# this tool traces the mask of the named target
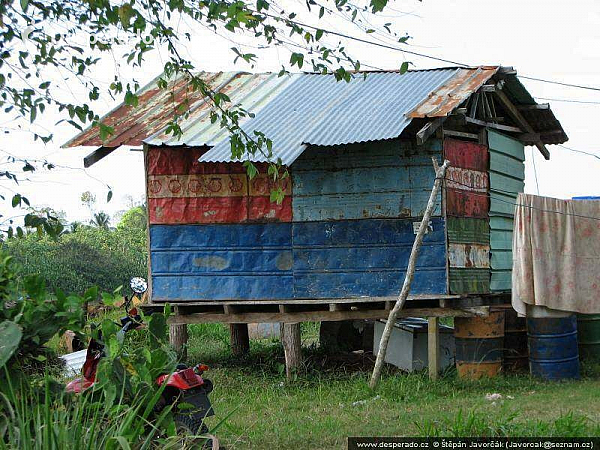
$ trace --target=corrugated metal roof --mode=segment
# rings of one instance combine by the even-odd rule
[[[444,117],[448,115],[474,92],[475,92],[493,76],[498,71],[498,67],[481,67],[474,69],[459,69],[452,78],[439,88],[433,92],[414,109],[407,116],[411,118],[423,118]]]
[[[121,145],[139,146],[148,138],[153,144],[182,145],[192,138],[210,122],[208,114],[210,108],[199,91],[193,91],[182,77],[171,80],[167,89],[160,89],[157,85],[157,78],[137,92],[138,98],[138,107],[133,107],[122,104],[101,118],[101,122],[114,128],[114,132],[105,143],[100,139],[98,127],[90,127],[66,143],[63,147],[93,146],[117,147]],[[253,106],[256,111],[266,104],[284,85],[292,80],[294,76],[278,78],[275,74],[253,74],[238,72],[200,73],[211,88],[231,96],[232,106],[247,98],[247,104]],[[174,119],[180,105],[186,105],[190,112],[189,118],[180,122],[187,134],[176,142],[172,135],[167,136],[163,132],[168,123]],[[209,137],[220,134],[219,124],[215,124],[206,131],[201,144],[190,141],[190,145],[202,145],[211,141]],[[266,98],[257,98],[259,94],[264,92]]]
[[[423,71],[412,71],[402,75],[396,72],[372,72],[367,77],[355,76],[349,83],[336,81],[334,77],[315,74],[305,74],[289,85],[242,128],[250,135],[259,130],[273,141],[273,159],[280,158],[283,164],[289,165],[304,151],[306,144],[319,145],[336,145],[394,138],[398,137],[411,120],[405,115],[418,105],[420,101],[456,74],[457,68]],[[223,162],[232,160],[229,140],[225,137],[199,159],[205,162]],[[257,154],[249,158],[254,161],[268,161],[267,155]]]
[[[412,71],[402,75],[397,72],[370,72],[366,78],[357,74],[349,83],[336,81],[332,75],[304,74],[290,74],[279,78],[277,74],[219,73],[201,73],[213,89],[228,94],[232,105],[240,105],[256,116],[243,118],[240,122],[246,131],[258,130],[274,141],[274,159],[280,157],[284,164],[290,164],[300,155],[307,145],[333,145],[393,138],[398,137],[412,119],[442,117],[450,114],[473,93],[497,73],[498,67],[483,66],[476,68],[452,68]],[[103,123],[114,128],[115,133],[102,143],[97,127],[86,129],[67,143],[64,147],[85,146],[101,146],[113,148],[123,145],[140,146],[143,142],[153,145],[171,145],[206,146],[214,147],[202,156],[201,161],[231,161],[231,152],[227,131],[221,128],[219,123],[210,124],[210,104],[206,102],[198,91],[193,92],[182,77],[171,81],[168,89],[160,89],[154,80],[138,92],[139,102],[136,108],[122,104],[100,119]],[[550,109],[523,110],[523,114],[545,143],[561,143],[567,141],[567,136]],[[505,89],[516,105],[536,104],[515,75],[507,75]],[[166,125],[176,116],[178,107],[183,104],[189,107],[189,116],[179,122],[184,134],[177,138],[165,132]],[[266,161],[263,155],[254,155],[251,160]]]
[[[231,105],[240,105],[249,112],[256,114],[260,111],[288,86],[302,75],[298,73],[285,75],[281,77],[272,73],[259,74],[237,73],[225,73],[220,76],[227,80],[222,86],[220,92],[227,94],[231,101]],[[219,123],[210,123],[210,103],[202,102],[195,108],[191,110],[188,117],[179,123],[183,134],[179,139],[170,134],[166,134],[162,128],[144,140],[145,143],[152,145],[166,145],[211,146],[228,137],[227,129],[220,127]],[[249,116],[240,120],[241,124],[249,120]]]

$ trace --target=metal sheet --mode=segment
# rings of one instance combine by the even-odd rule
[[[488,197],[476,192],[471,192],[461,189],[449,189],[446,190],[446,214],[449,216],[463,217],[480,218],[488,218],[489,202]]]
[[[490,268],[490,247],[486,245],[470,244],[461,244],[451,243],[448,247],[448,256],[450,267],[467,268]]]
[[[368,220],[294,223],[293,229],[294,261],[294,285],[295,295],[300,298],[330,298],[352,296],[384,296],[397,294],[402,285],[414,236],[412,219],[388,220]],[[411,289],[411,293],[446,293],[446,266],[444,221],[440,218],[432,218],[433,230],[425,236],[422,249],[417,262],[417,268]]]
[[[518,192],[522,192],[524,185],[524,148],[520,142],[492,130],[488,130],[488,140],[490,148],[490,225],[491,267],[492,271],[490,287],[492,291],[510,291],[512,286],[512,236],[514,209],[515,200]]]
[[[449,286],[451,294],[465,294],[490,293],[490,269],[464,268],[449,268]]]
[[[444,140],[444,151],[445,159],[449,160],[452,167],[457,167],[485,172],[487,172],[489,159],[488,152],[488,148],[484,145],[473,142],[446,138]]]
[[[415,118],[438,117],[444,117],[448,115],[474,92],[476,91],[498,71],[499,67],[495,66],[484,66],[476,68],[462,68],[450,79],[434,92],[433,92],[414,109],[408,115],[408,117]]]
[[[411,220],[389,220],[217,225],[150,225],[150,236],[153,301],[165,301],[249,299],[328,298],[395,295],[401,288],[414,236]],[[433,218],[433,231],[427,234],[417,264],[417,269],[411,292],[446,294],[444,223],[441,218]]]
[[[387,217],[416,217],[423,214],[434,180],[434,172],[431,165],[431,155],[439,156],[442,150],[439,141],[433,140],[425,147],[417,147],[405,141],[393,140],[335,147],[313,148],[303,154],[293,165],[294,201],[293,199],[294,221],[304,221],[374,218]],[[441,196],[438,198],[434,215],[439,215],[441,210]]]
[[[213,89],[229,96],[233,105],[239,105],[258,116],[249,122],[249,117],[241,117],[239,122],[254,130],[264,131],[276,142],[275,153],[287,163],[294,161],[293,153],[301,153],[304,148],[301,144],[330,145],[353,142],[360,142],[397,137],[413,118],[438,117],[446,116],[462,103],[497,71],[498,67],[452,68],[408,72],[402,76],[397,72],[382,72],[358,73],[350,83],[335,82],[333,75],[290,74],[280,77],[276,74],[220,73],[200,73]],[[99,137],[99,127],[88,128],[66,143],[65,147],[102,145],[111,148],[123,145],[139,146],[143,142],[158,145],[212,146],[218,143],[223,151],[211,156],[210,161],[228,161],[230,157],[227,131],[210,120],[210,106],[198,91],[192,91],[183,77],[170,80],[168,89],[158,89],[157,78],[138,91],[138,107],[132,107],[121,104],[99,120],[103,123],[114,128],[115,133],[103,142]],[[566,134],[550,109],[529,109],[521,112],[545,143],[561,143],[567,140]],[[506,75],[505,91],[516,105],[534,105],[534,101],[514,75]],[[166,133],[167,124],[174,120],[180,107],[188,108],[188,116],[178,120],[183,133],[179,138]],[[268,106],[273,112],[268,116],[260,113]],[[290,90],[290,95],[280,98],[283,90]]]
[[[446,177],[447,181],[445,185],[449,188],[481,193],[486,194],[489,186],[488,173],[480,171],[460,168],[461,167],[449,167],[447,170]]]
[[[244,299],[293,299],[292,254],[291,247],[292,225],[288,223],[267,224],[205,225],[168,226],[154,225],[150,226],[150,242],[153,301],[182,301]]]
[[[348,83],[336,81],[334,77],[315,74],[305,74],[296,80],[277,96],[252,119],[243,126],[246,132],[252,134],[256,131],[260,131],[273,140],[273,158],[281,158],[283,164],[291,165],[306,148],[306,144],[325,146],[397,138],[412,119],[405,115],[428,95],[455,74],[457,69],[445,69],[409,72],[402,75],[396,72],[373,72],[364,77],[359,74]],[[223,140],[201,157],[201,161],[221,162],[232,160],[229,140]],[[250,160],[263,161],[267,159],[262,155],[254,155]]]
[[[250,180],[242,163],[201,163],[197,161],[198,152],[179,148],[164,148],[152,147],[147,151],[148,172],[147,191],[150,224],[226,223],[234,223],[252,221],[292,221],[292,181],[290,177],[282,178],[276,182],[264,172],[267,168],[259,164],[258,169],[263,171]],[[276,188],[281,188],[285,196],[280,205],[270,201],[270,191]]]
[[[490,232],[488,220],[483,219],[478,219],[454,217],[447,217],[447,233],[449,243],[469,243],[485,245],[489,245],[490,239]]]

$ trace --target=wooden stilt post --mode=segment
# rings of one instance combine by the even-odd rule
[[[295,372],[299,369],[302,363],[301,342],[300,323],[285,323],[282,328],[281,338],[284,349],[286,369],[286,376],[288,381],[291,381]]]
[[[389,314],[381,339],[375,365],[370,382],[371,389],[375,389],[379,381],[390,336],[399,313],[403,307],[409,293],[415,270],[417,257],[435,205],[437,196],[442,184],[449,162],[446,160],[440,168],[437,161],[433,156],[432,159],[435,172],[435,181],[420,225],[411,252],[403,285],[397,301]]]
[[[439,373],[439,317],[428,317],[428,362],[429,376],[430,380],[437,380]]]
[[[230,338],[231,348],[233,355],[238,356],[246,355],[249,351],[249,340],[248,325],[244,323],[231,323],[230,326]]]
[[[187,324],[171,324],[169,328],[169,340],[171,345],[173,346],[181,360],[185,360],[187,357],[187,351],[188,331]]]

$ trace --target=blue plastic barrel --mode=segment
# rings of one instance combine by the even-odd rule
[[[577,336],[577,320],[575,314],[564,317],[534,318],[528,316],[527,323],[530,369],[532,375],[548,380],[574,379],[579,378],[579,358]]]

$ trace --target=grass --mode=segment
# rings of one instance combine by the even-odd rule
[[[217,413],[214,421],[234,410],[225,427],[219,429],[219,436],[228,449],[265,448],[326,449],[345,448],[347,436],[397,435],[406,436],[600,436],[600,366],[586,366],[582,380],[556,383],[543,382],[524,375],[506,375],[491,379],[472,382],[458,379],[454,370],[449,370],[436,382],[428,381],[426,373],[407,374],[389,370],[384,375],[379,389],[374,394],[368,387],[370,359],[360,355],[347,359],[325,355],[317,347],[318,325],[305,323],[302,330],[306,363],[303,371],[293,383],[286,383],[283,371],[283,352],[277,340],[252,341],[250,354],[244,358],[233,358],[228,349],[228,327],[218,324],[190,325],[189,362],[203,362],[212,366],[208,376],[214,381],[215,389],[211,396]],[[485,398],[489,393],[500,393],[502,398],[493,402]]]
[[[214,382],[215,388],[211,396],[217,415],[207,421],[212,427],[228,414],[233,413],[218,431],[218,436],[227,449],[266,449],[270,448],[319,449],[345,449],[347,436],[600,436],[600,365],[584,365],[581,380],[554,383],[533,379],[528,374],[502,376],[478,381],[466,381],[457,378],[454,370],[449,370],[436,382],[429,381],[425,372],[408,374],[386,368],[376,394],[367,387],[373,356],[363,354],[325,355],[318,347],[319,324],[305,322],[302,326],[305,366],[292,384],[285,381],[283,351],[278,339],[251,341],[250,354],[242,358],[234,357],[229,350],[229,328],[221,324],[198,324],[189,326],[189,363],[207,363],[211,368],[207,375]],[[486,394],[499,393],[503,397],[494,401],[486,399]]]

